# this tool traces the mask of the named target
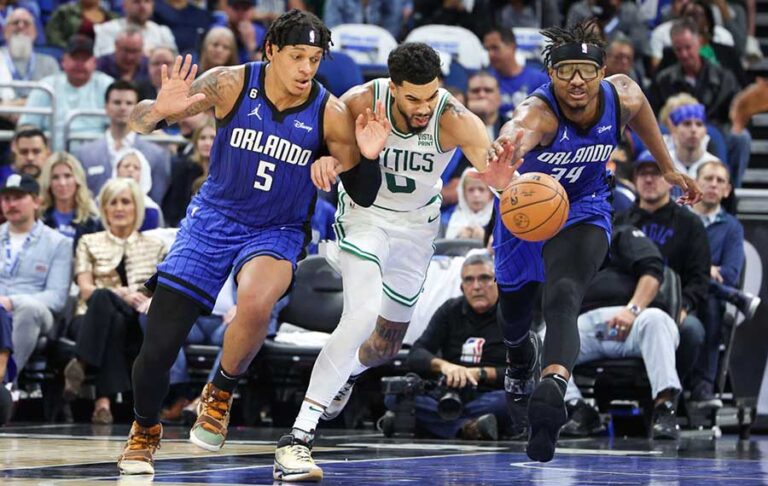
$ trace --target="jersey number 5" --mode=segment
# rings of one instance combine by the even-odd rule
[[[261,160],[259,164],[256,175],[257,176],[253,188],[264,191],[269,191],[271,188],[273,180],[273,175],[276,165],[273,163]]]

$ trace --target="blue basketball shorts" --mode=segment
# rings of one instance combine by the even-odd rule
[[[501,220],[497,199],[496,204],[496,218],[494,226],[493,241],[495,256],[496,279],[501,290],[513,292],[529,282],[544,282],[546,277],[542,253],[543,245],[549,240],[537,242],[529,242],[517,238],[510,233]],[[578,224],[593,224],[605,230],[609,245],[612,231],[612,207],[610,201],[605,198],[596,198],[589,197],[571,202],[568,218],[563,229]]]
[[[307,237],[302,225],[251,227],[234,220],[214,208],[190,204],[177,236],[166,259],[158,265],[157,283],[173,290],[180,292],[197,301],[209,312],[213,309],[217,296],[229,274],[233,271],[237,274],[244,264],[258,256],[270,256],[276,259],[289,261],[295,270],[297,262],[302,256]]]

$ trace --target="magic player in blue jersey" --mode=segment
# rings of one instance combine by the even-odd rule
[[[168,388],[169,370],[193,323],[201,313],[209,312],[227,276],[234,271],[238,285],[238,313],[225,334],[221,364],[212,383],[205,385],[198,410],[198,419],[190,433],[190,441],[208,450],[219,450],[225,441],[234,388],[263,342],[273,304],[289,289],[295,266],[309,238],[309,223],[317,187],[328,187],[327,175],[314,162],[324,146],[340,164],[341,180],[357,189],[349,195],[361,206],[371,205],[381,182],[376,152],[361,159],[356,142],[366,147],[367,135],[378,128],[375,115],[355,124],[346,105],[332,96],[313,78],[330,44],[330,32],[315,15],[294,10],[277,17],[266,33],[264,51],[269,62],[211,69],[195,80],[196,68],[189,55],[184,61],[179,57],[170,71],[163,66],[163,82],[156,101],[141,102],[131,114],[132,128],[143,133],[203,111],[214,110],[218,128],[212,151],[210,175],[191,203],[169,255],[158,267],[155,292],[148,314],[148,324],[142,348],[133,368],[135,422],[118,465],[122,474],[153,474],[153,457],[163,433],[158,414]]]
[[[530,243],[517,239],[506,229],[497,215],[493,238],[508,365],[504,381],[511,413],[528,421],[528,456],[543,463],[552,459],[560,427],[566,422],[567,416],[563,396],[579,350],[577,319],[586,288],[606,257],[611,231],[610,175],[604,167],[626,124],[637,133],[657,160],[667,182],[681,187],[686,192],[679,202],[692,205],[700,199],[701,193],[693,180],[675,170],[663,141],[653,112],[640,87],[624,74],[605,79],[603,42],[588,21],[569,30],[552,27],[541,32],[548,40],[543,56],[552,82],[541,87],[516,109],[513,117],[502,129],[489,154],[489,164],[505,167],[513,178],[513,171],[547,173],[558,179],[570,197],[570,212],[565,227],[547,242]],[[540,365],[538,361],[538,339],[529,332],[534,295],[543,281],[542,309],[547,331]],[[649,303],[648,294],[634,296],[638,299],[612,319],[610,325],[628,330],[637,314]],[[515,412],[527,402],[527,414]],[[542,369],[540,383],[535,375],[539,364]]]

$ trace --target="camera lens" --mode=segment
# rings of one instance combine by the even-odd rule
[[[444,420],[454,420],[460,417],[463,410],[463,404],[458,393],[453,391],[449,391],[442,396],[438,402],[438,415]]]

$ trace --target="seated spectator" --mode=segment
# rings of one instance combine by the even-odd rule
[[[622,143],[612,153],[606,167],[613,172],[615,179],[615,186],[613,190],[613,203],[614,213],[618,214],[628,210],[634,205],[636,198],[634,185],[631,180],[632,178],[632,172],[630,160],[630,150],[627,145]]]
[[[476,171],[472,168],[468,168],[463,173],[459,184],[458,201],[457,207],[453,212],[449,221],[445,236],[447,238],[459,238],[483,240],[485,233],[485,226],[489,223],[493,210],[494,197],[485,183],[479,180],[468,176],[471,171]]]
[[[75,248],[81,236],[103,230],[99,220],[96,207],[86,184],[85,175],[80,162],[73,156],[65,152],[56,152],[50,158],[46,164],[41,177],[42,202],[41,209],[43,222],[65,236],[73,240],[73,248]]]
[[[134,25],[129,25],[116,36],[114,52],[101,56],[97,60],[97,69],[115,79],[120,79],[137,83],[149,81],[148,64],[148,58],[144,55],[143,48],[142,31]]]
[[[719,160],[715,155],[707,151],[709,140],[707,133],[705,107],[689,94],[682,93],[669,98],[659,114],[660,121],[669,129],[669,134],[664,136],[671,157],[677,169],[695,178],[700,165],[708,161]]]
[[[64,72],[43,78],[40,82],[50,87],[57,96],[55,118],[53,126],[51,126],[49,115],[25,114],[20,117],[19,124],[29,124],[53,133],[53,150],[61,150],[65,148],[64,125],[71,111],[86,109],[104,109],[104,94],[109,84],[114,81],[111,77],[96,70],[96,60],[93,54],[93,42],[87,37],[76,35],[70,39],[67,51],[62,58],[62,67]],[[104,124],[99,117],[79,117],[70,124],[70,133],[97,132],[103,130]],[[40,89],[34,89],[27,99],[26,106],[36,108],[51,108],[50,94]]]
[[[436,311],[423,335],[415,342],[408,355],[408,367],[424,378],[442,378],[446,387],[462,394],[464,405],[461,415],[453,420],[445,420],[438,414],[438,399],[428,393],[416,395],[416,424],[418,428],[444,439],[461,438],[473,440],[496,440],[500,433],[510,433],[511,424],[503,385],[506,362],[506,350],[497,315],[498,291],[494,278],[494,263],[488,255],[472,255],[464,261],[461,273],[462,296],[448,300]],[[387,396],[384,403],[390,410],[394,408],[396,397]]]
[[[411,28],[414,29],[426,25],[443,25],[458,26],[473,32],[476,36],[480,37],[487,28],[486,22],[489,22],[491,17],[486,15],[476,15],[480,12],[475,12],[472,7],[468,7],[464,2],[453,0],[444,0],[440,1],[418,1],[414,2],[414,9]],[[480,1],[476,7],[480,8]]]
[[[172,32],[178,48],[181,53],[191,53],[197,50],[203,35],[212,23],[213,19],[209,12],[187,0],[161,0],[155,4],[153,20],[160,25],[168,26]]]
[[[228,21],[228,26],[236,37],[239,62],[244,63],[251,61],[261,60],[261,41],[266,31],[264,25],[254,21],[256,15],[255,4],[255,0],[227,0],[226,12]]]
[[[615,225],[630,225],[639,229],[658,246],[666,264],[680,276],[682,289],[680,315],[673,319],[679,323],[680,341],[676,357],[678,376],[685,381],[693,370],[704,341],[704,328],[698,316],[707,297],[711,258],[705,228],[697,216],[685,208],[676,204],[670,197],[671,186],[662,176],[659,166],[653,158],[642,158],[635,162],[634,181],[638,196],[635,206],[627,212],[615,217]],[[692,401],[702,401],[711,397],[692,395]],[[691,381],[690,389],[696,392],[695,382]]]
[[[138,184],[129,179],[113,179],[106,184],[99,195],[100,212],[106,231],[85,235],[80,239],[76,252],[75,275],[80,291],[80,298],[76,316],[70,326],[69,335],[76,339],[75,356],[65,367],[65,397],[70,400],[78,396],[87,371],[95,372],[96,398],[92,420],[96,424],[112,424],[111,396],[131,389],[131,365],[142,343],[142,335],[138,321],[140,313],[145,313],[148,300],[144,284],[156,271],[157,264],[164,258],[166,250],[162,241],[141,234],[137,229],[142,225],[144,213],[143,196]]]
[[[9,20],[14,10],[21,8],[30,13],[35,24],[35,29],[38,34],[35,40],[35,44],[41,45],[45,45],[46,41],[44,34],[44,28],[41,22],[41,11],[37,0],[0,0],[0,31],[6,29],[9,25]]]
[[[634,2],[624,2],[620,0],[580,0],[569,7],[565,26],[571,27],[590,18],[596,18],[596,24],[605,39],[609,42],[619,37],[629,39],[634,49],[640,55],[637,57],[644,57],[649,54],[648,38],[649,34],[646,23],[642,21],[638,5]]]
[[[215,122],[212,118],[208,118],[205,124],[199,127],[193,132],[191,144],[193,148],[192,153],[188,155],[179,155],[172,161],[172,173],[168,190],[162,202],[163,214],[169,227],[178,227],[185,216],[187,208],[193,196],[199,189],[208,176],[208,171],[210,154],[216,132]]]
[[[382,27],[388,31],[396,39],[400,38],[406,20],[411,14],[413,3],[409,0],[325,0],[322,16],[325,25],[330,29],[341,24],[358,23],[356,24],[366,23]]]
[[[681,93],[690,93],[706,107],[707,120],[722,130],[726,142],[728,155],[727,165],[737,169],[739,174],[748,165],[751,149],[751,136],[747,130],[735,134],[727,128],[730,105],[739,88],[738,83],[731,72],[701,57],[700,53],[701,41],[697,25],[690,19],[684,19],[674,24],[671,32],[673,45],[679,64],[661,70],[656,76],[653,86],[652,98],[654,107],[657,111],[671,96]],[[741,179],[733,177],[734,186],[739,187]]]
[[[512,30],[495,27],[484,34],[483,45],[488,52],[491,66],[490,72],[497,78],[501,95],[500,113],[502,118],[510,118],[514,108],[540,86],[549,82],[549,76],[542,70],[534,67],[518,64],[516,56],[516,40]]]
[[[94,51],[96,56],[100,57],[114,52],[116,36],[129,25],[133,25],[139,28],[142,32],[145,54],[157,45],[171,46],[178,51],[175,40],[170,29],[164,25],[159,25],[151,20],[154,9],[154,0],[123,0],[123,6],[124,18],[118,18],[94,26],[95,36],[95,44]]]
[[[110,123],[103,137],[82,145],[73,151],[75,156],[80,161],[86,173],[88,186],[93,194],[98,194],[105,182],[112,178],[117,154],[122,150],[133,147],[143,153],[150,165],[152,185],[149,195],[151,199],[161,201],[168,187],[170,174],[170,155],[168,151],[153,143],[143,140],[142,136],[130,130],[129,123],[131,111],[138,101],[139,92],[136,86],[130,82],[119,80],[112,83],[107,87],[104,98],[106,113]]]
[[[206,35],[203,41],[200,51],[200,56],[198,64],[200,73],[204,72],[214,67],[223,66],[231,66],[239,63],[236,42],[234,35],[231,30],[225,27],[213,27]]]
[[[9,177],[0,193],[1,212],[8,221],[0,226],[0,240],[6,249],[0,256],[0,260],[3,270],[0,274],[0,325],[5,329],[12,320],[12,349],[16,369],[21,372],[37,345],[38,339],[54,330],[54,315],[64,309],[71,281],[72,257],[72,241],[39,221],[37,215],[40,207],[39,186],[35,180],[27,175],[14,174]],[[7,347],[8,342],[4,342],[0,346]]]
[[[719,358],[719,350],[722,339],[722,319],[726,302],[732,303],[749,319],[753,317],[761,301],[759,297],[739,290],[739,278],[744,268],[744,237],[742,225],[734,216],[727,213],[721,206],[723,199],[727,197],[732,189],[730,185],[728,171],[722,162],[716,160],[701,164],[698,168],[697,181],[703,192],[703,200],[693,207],[693,212],[699,216],[706,229],[711,255],[709,294],[700,315],[706,333],[705,342],[695,369],[695,381],[702,391],[694,391],[693,395],[713,398],[695,403],[700,407],[722,407],[722,402],[714,396]]]
[[[649,44],[650,50],[650,59],[652,72],[655,72],[662,60],[664,48],[672,46],[671,35],[671,30],[674,23],[684,16],[683,11],[684,7],[690,3],[690,0],[672,0],[669,19],[659,25],[651,32]],[[728,30],[721,26],[715,25],[712,35],[712,42],[724,45],[733,46],[734,42],[733,36]]]
[[[13,155],[13,168],[15,173],[29,175],[38,181],[46,165],[47,160],[50,154],[47,138],[43,132],[38,128],[26,126],[22,126],[15,134],[11,144],[11,148]]]
[[[83,35],[95,39],[94,26],[115,19],[118,14],[104,9],[100,0],[79,0],[61,4],[52,14],[46,25],[46,37],[49,45],[65,48],[70,38],[77,34]]]
[[[148,71],[149,79],[138,83],[139,93],[139,101],[146,99],[155,99],[161,86],[161,71],[163,64],[169,67],[173,66],[177,53],[173,48],[162,46],[158,46],[150,50],[148,58]]]
[[[151,190],[152,182],[150,168],[149,164],[141,152],[135,149],[127,149],[117,154],[115,158],[115,178],[128,178],[133,180],[138,183],[144,196],[144,219],[139,231],[142,232],[164,226],[163,216],[157,203],[148,196],[148,192]]]
[[[7,20],[4,34],[6,45],[0,48],[3,62],[11,74],[13,80],[22,81],[38,81],[46,77],[60,72],[59,63],[54,57],[34,51],[34,44],[37,34],[35,20],[29,11],[23,8],[17,8],[12,11]],[[23,106],[31,88],[13,88],[16,95],[16,102]]]
[[[609,44],[606,49],[605,62],[605,78],[617,74],[624,74],[630,77],[641,86],[646,86],[642,72],[641,56],[636,64],[635,49],[630,39],[622,34],[615,37]]]
[[[562,26],[563,19],[561,8],[556,0],[503,0],[498,2],[495,7],[494,18],[499,19],[499,26],[508,29],[519,27],[542,29],[554,26]]]
[[[602,359],[641,357],[645,364],[654,400],[652,435],[653,439],[676,439],[680,436],[676,420],[677,396],[683,390],[675,367],[675,351],[680,340],[677,325],[657,296],[663,278],[664,264],[658,247],[641,232],[632,226],[614,227],[607,267],[600,270],[591,283],[582,305],[582,313],[578,319],[580,349],[576,364]],[[586,436],[603,430],[597,411],[585,403],[571,376],[565,398],[571,419],[561,428],[561,436]]]
[[[490,139],[495,140],[499,134],[502,126],[508,119],[500,113],[501,103],[502,103],[498,79],[492,74],[486,71],[479,71],[469,76],[467,87],[467,100],[466,107],[480,118],[484,123]]]

